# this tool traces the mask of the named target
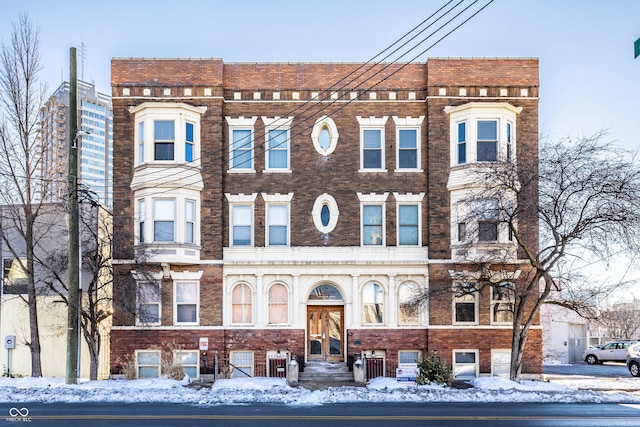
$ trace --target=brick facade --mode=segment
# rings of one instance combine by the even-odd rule
[[[523,111],[516,118],[517,159],[524,164],[537,165],[538,61],[534,59],[432,59],[425,63],[378,65],[352,80],[346,76],[363,68],[363,64],[227,64],[219,59],[113,59],[112,64],[114,131],[114,232],[118,243],[114,248],[116,310],[111,341],[112,373],[118,373],[120,360],[136,351],[171,340],[187,349],[197,349],[199,337],[209,337],[210,349],[226,359],[232,350],[253,350],[255,364],[264,363],[267,351],[286,350],[303,361],[309,358],[310,333],[306,307],[316,303],[309,297],[317,285],[328,282],[342,293],[341,354],[344,360],[371,349],[385,350],[387,374],[392,375],[400,350],[420,350],[424,355],[437,349],[439,355],[450,363],[454,349],[478,349],[480,374],[491,374],[491,348],[510,348],[511,328],[490,324],[491,295],[479,295],[477,326],[455,327],[451,294],[434,297],[417,324],[399,326],[398,289],[407,281],[431,290],[451,288],[450,270],[471,268],[472,259],[467,264],[452,260],[450,191],[446,188],[451,173],[450,120],[443,108],[474,102],[506,103]],[[165,181],[160,189],[148,180],[140,190],[132,189],[155,163],[149,159],[141,163],[137,157],[137,118],[132,108],[152,108],[165,102],[201,108],[203,112],[199,120],[199,163],[194,172],[203,182],[198,194],[198,244],[169,244],[169,251],[198,251],[197,261],[175,260],[152,253],[145,264],[134,258],[139,248],[137,201],[180,193],[180,185]],[[130,270],[144,270],[161,278],[161,310],[159,326],[135,326],[136,283]],[[266,171],[264,118],[293,117],[289,133],[289,171],[281,172]],[[385,247],[370,249],[362,245],[361,202],[357,194],[388,194],[384,206]],[[388,118],[384,126],[384,171],[360,171],[362,150],[359,118]],[[253,118],[253,169],[248,173],[230,172],[230,119]],[[268,221],[264,195],[292,194],[289,213],[290,240],[285,248],[268,248],[266,233]],[[398,223],[396,195],[421,195],[420,247],[404,248],[397,244]],[[175,325],[174,277],[190,277],[199,275],[199,324],[195,327]],[[397,171],[397,128],[394,118],[424,118],[419,127],[419,171]],[[230,246],[232,229],[229,196],[255,196],[251,205],[253,246],[245,249]],[[311,214],[318,196],[330,194],[339,206],[339,221],[329,234],[318,231]],[[340,135],[335,151],[329,155],[319,154],[312,142],[313,125],[323,116],[331,117]],[[363,321],[363,293],[368,283],[376,283],[384,292],[384,321],[374,326]],[[274,283],[284,284],[288,291],[288,323],[277,328],[269,325],[269,288]],[[252,324],[233,325],[232,291],[238,283],[247,283],[252,289]],[[525,373],[541,373],[541,333],[535,326],[527,344]],[[527,227],[527,239],[532,242],[539,240],[534,212]],[[189,168],[177,163],[165,165],[180,174]],[[153,144],[152,129],[146,128],[144,144]]]

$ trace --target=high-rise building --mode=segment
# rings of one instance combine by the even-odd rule
[[[77,95],[78,115],[78,130],[82,132],[76,140],[79,145],[79,168],[80,188],[85,192],[84,197],[93,199],[110,208],[112,204],[112,180],[113,158],[112,129],[112,105],[110,96],[97,91],[94,84],[78,81]],[[45,150],[42,164],[43,176],[53,180],[48,197],[54,200],[66,199],[67,171],[68,167],[69,115],[69,82],[63,82],[54,92],[41,110],[41,136]]]

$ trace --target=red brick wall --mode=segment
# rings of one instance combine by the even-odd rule
[[[487,58],[461,58],[457,59],[437,58],[430,58],[427,63],[428,83],[429,87],[438,86],[520,86],[539,86],[539,60],[534,58],[528,59],[498,58],[493,59]]]

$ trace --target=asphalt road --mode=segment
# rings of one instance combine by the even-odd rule
[[[26,403],[17,407],[5,404],[0,404],[0,413],[5,414],[6,424],[27,422],[40,426],[155,426],[265,426],[338,426],[347,425],[351,427],[394,426],[561,426],[599,427],[610,426],[638,426],[640,419],[640,405],[593,404],[513,403],[376,403],[340,404],[317,406],[293,406],[260,404],[246,405],[217,405],[213,406],[169,404],[165,403],[105,404],[88,403],[48,404]]]
[[[613,362],[606,362],[602,364],[598,364],[590,365],[584,362],[570,365],[544,365],[544,374],[575,376],[592,376],[597,377],[620,378],[625,377],[630,378],[631,376],[627,368],[625,363]]]

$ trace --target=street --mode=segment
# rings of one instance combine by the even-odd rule
[[[265,404],[204,406],[157,403],[110,404],[82,403],[56,404],[26,403],[22,405],[0,404],[0,412],[5,414],[5,422],[31,422],[42,426],[103,425],[166,426],[188,425],[193,426],[315,426],[338,425],[361,426],[426,426],[511,426],[516,425],[539,426],[637,426],[640,418],[640,405],[594,404],[517,403],[373,403],[339,404],[316,406],[292,406]]]

